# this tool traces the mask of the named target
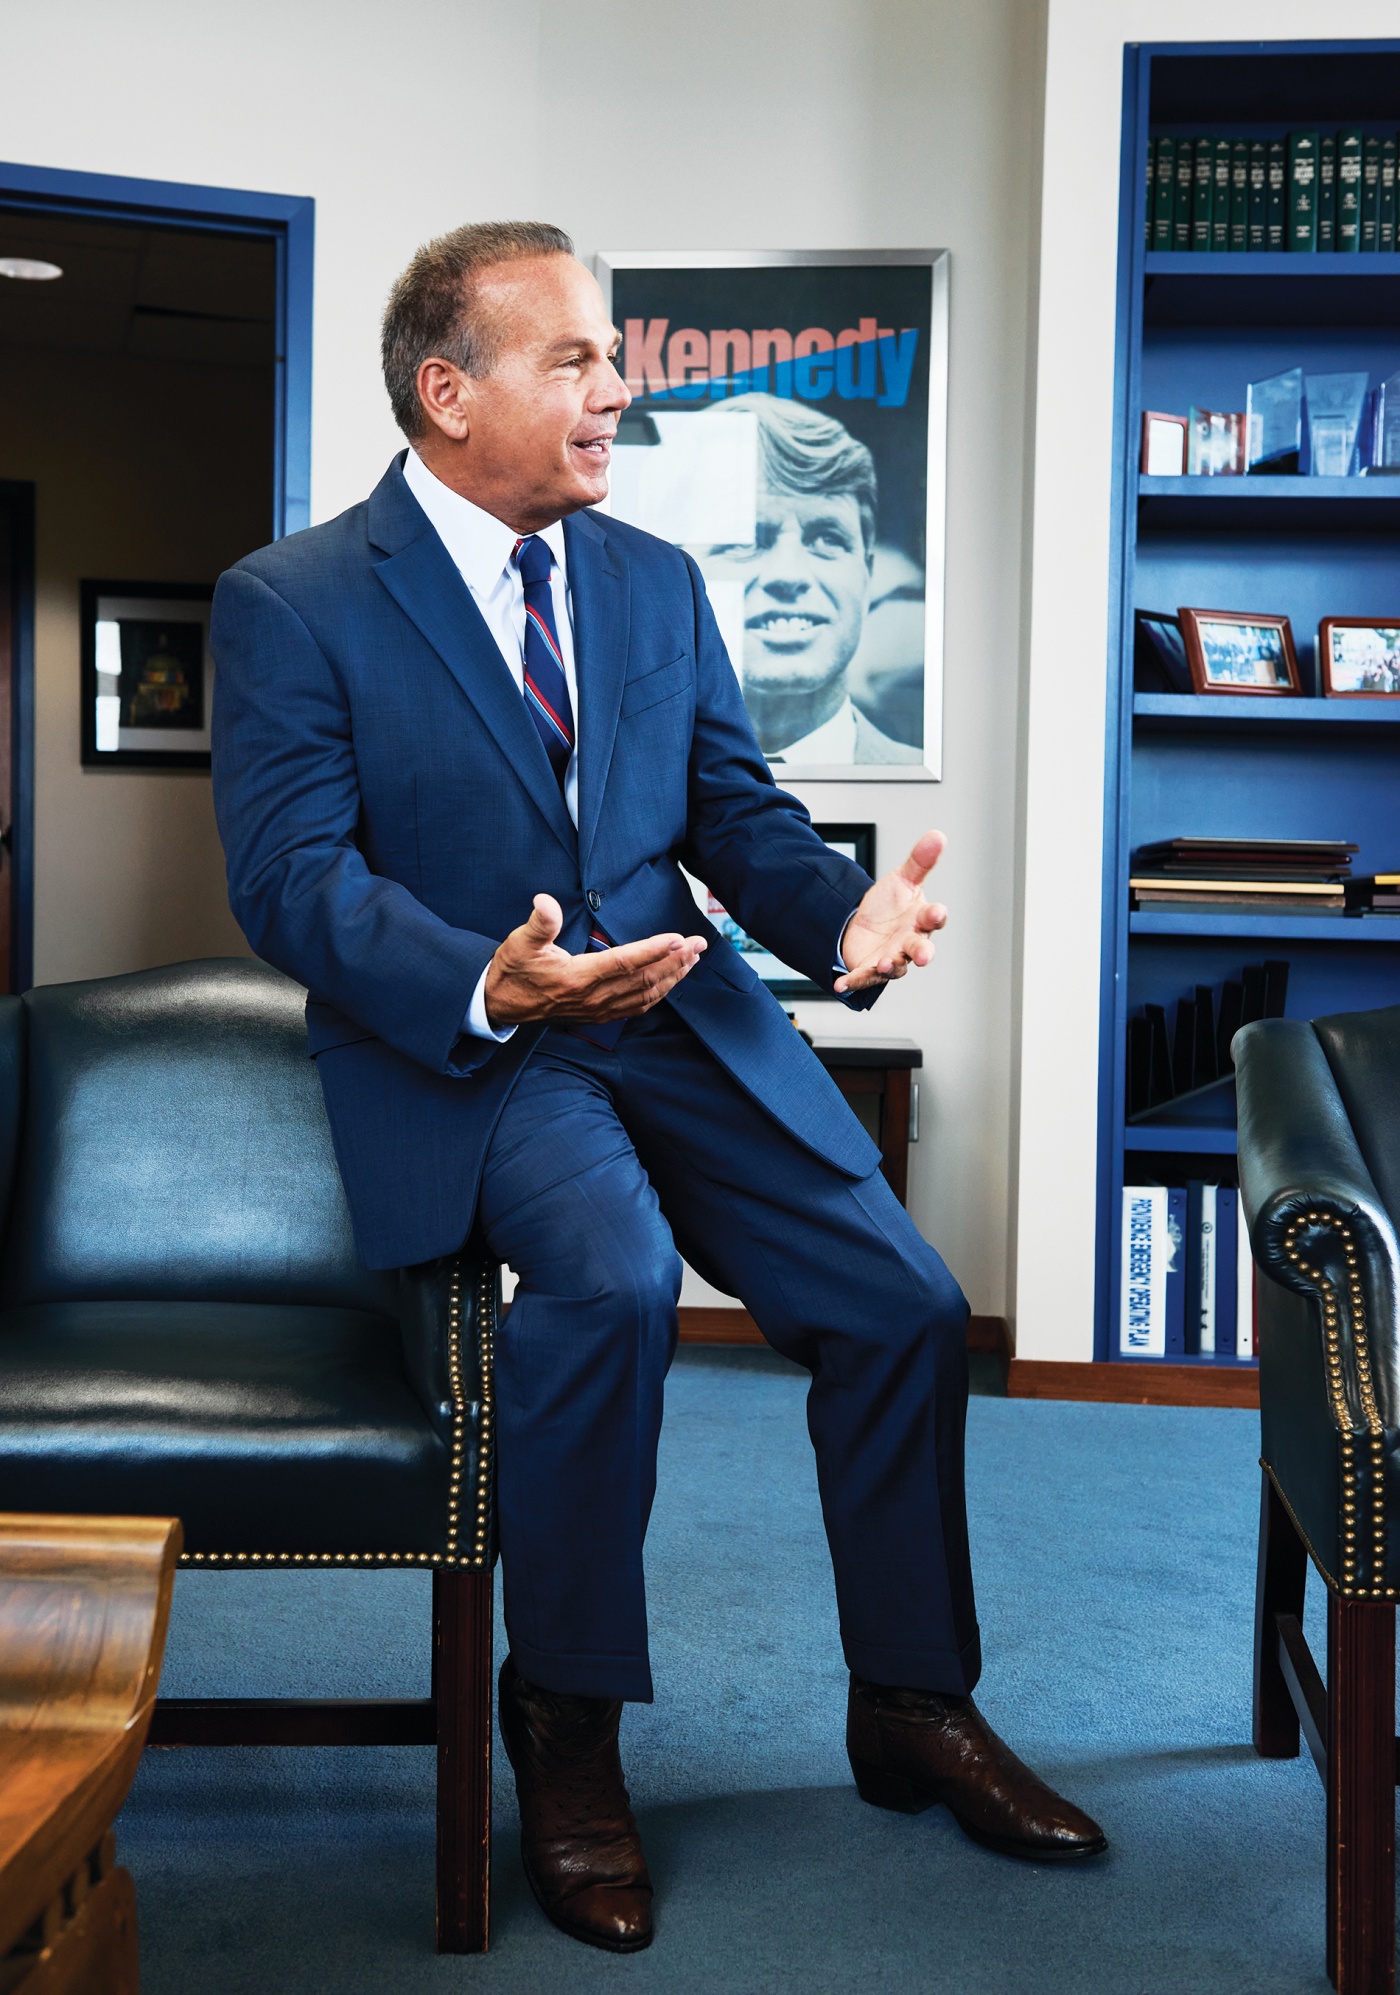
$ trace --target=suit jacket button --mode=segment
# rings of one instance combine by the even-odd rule
[[[601,906],[603,897],[598,890],[588,890],[586,897],[587,903],[591,911],[596,912]]]

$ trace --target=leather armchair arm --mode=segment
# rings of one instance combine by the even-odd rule
[[[458,1254],[400,1270],[400,1323],[406,1372],[437,1434],[447,1447],[450,1460],[447,1545],[449,1562],[488,1571],[495,1559],[493,1340],[500,1313],[500,1265],[472,1242]]]
[[[1322,1310],[1329,1388],[1336,1424],[1353,1432],[1376,1432],[1395,1425],[1397,1301],[1400,1296],[1400,1256],[1395,1231],[1356,1139],[1323,1048],[1307,1021],[1269,1020],[1247,1026],[1233,1040],[1239,1110],[1240,1191],[1256,1263],[1271,1280],[1316,1302]]]
[[[459,1414],[478,1432],[491,1400],[490,1351],[500,1307],[499,1268],[478,1249],[471,1247],[451,1256],[400,1270],[399,1316],[407,1375],[434,1428],[449,1443]]]

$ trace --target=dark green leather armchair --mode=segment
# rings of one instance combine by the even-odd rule
[[[1297,1756],[1302,1727],[1327,1789],[1328,1973],[1342,1995],[1388,1995],[1394,1985],[1395,1615],[1400,1576],[1400,1164],[1400,1012],[1397,1007],[1312,1021],[1268,1020],[1245,1027],[1233,1042],[1238,1091],[1240,1188],[1256,1264],[1263,1484],[1256,1614],[1254,1738],[1263,1757]],[[1304,1581],[1309,1556],[1328,1589],[1328,1656],[1325,1686],[1302,1636]]]
[[[0,1510],[180,1516],[186,1567],[225,1570],[419,1567],[433,1572],[433,1697],[428,1700],[162,1700],[152,1722],[152,1744],[433,1743],[438,1745],[438,1947],[447,1952],[485,1947],[488,1876],[492,1578],[491,1341],[498,1305],[498,1269],[471,1254],[395,1273],[370,1273],[357,1261],[316,1075],[306,1052],[302,989],[258,962],[204,961],[0,999],[0,1207],[8,1217],[0,1269]]]

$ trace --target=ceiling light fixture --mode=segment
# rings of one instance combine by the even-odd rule
[[[49,281],[63,277],[62,267],[48,261],[24,257],[0,257],[0,276],[25,281]]]

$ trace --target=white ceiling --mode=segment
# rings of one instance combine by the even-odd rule
[[[0,211],[0,255],[40,258],[60,265],[63,277],[43,282],[0,279],[0,347],[45,348],[223,365],[270,365],[274,357],[275,253],[270,241],[91,220],[75,220]]]

